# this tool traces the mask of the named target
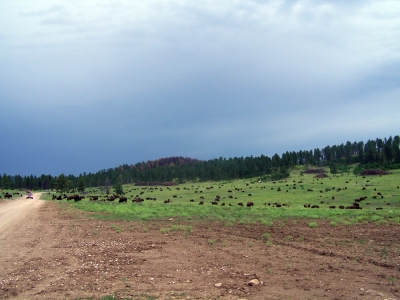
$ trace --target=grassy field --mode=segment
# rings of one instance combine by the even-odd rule
[[[90,195],[98,195],[100,199],[105,199],[105,193],[95,189],[90,189],[84,200],[78,202],[65,200],[57,201],[62,205],[69,205],[76,209],[93,212],[93,217],[107,219],[142,220],[166,219],[170,218],[186,220],[213,220],[224,221],[227,225],[235,223],[256,223],[269,224],[287,218],[301,218],[330,220],[332,225],[341,223],[350,224],[368,222],[375,222],[378,226],[393,223],[400,223],[400,170],[394,170],[391,175],[357,176],[350,173],[322,179],[315,178],[315,174],[307,174],[301,175],[301,169],[296,169],[291,172],[291,177],[285,180],[274,182],[261,182],[257,178],[224,182],[187,183],[169,187],[163,186],[141,187],[130,185],[124,185],[125,195],[128,199],[128,203],[118,203],[118,199],[114,201],[88,201]],[[359,203],[362,209],[339,209],[339,206],[351,206],[356,198],[368,197]],[[131,201],[137,196],[144,198],[156,198],[156,200],[146,200],[140,204]],[[320,208],[305,208],[303,204],[318,205]],[[50,201],[52,194],[44,194],[42,198]],[[211,204],[218,195],[220,199],[217,206]],[[248,201],[255,203],[253,207],[245,207]],[[166,199],[171,199],[171,203],[163,203]],[[204,200],[204,205],[199,205],[200,200]],[[238,206],[239,201],[245,206]],[[330,206],[336,206],[333,210]]]

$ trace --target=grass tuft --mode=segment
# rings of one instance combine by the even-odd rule
[[[311,228],[317,228],[318,226],[319,225],[315,222],[311,222],[307,225]]]

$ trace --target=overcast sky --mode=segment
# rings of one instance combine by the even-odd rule
[[[308,150],[343,143],[400,135],[400,1],[286,0],[241,0],[197,1],[187,0],[55,1],[1,0],[0,5],[0,173],[9,175],[74,174],[94,172],[104,169],[170,156],[181,156],[207,160],[220,157],[271,156],[288,151]]]

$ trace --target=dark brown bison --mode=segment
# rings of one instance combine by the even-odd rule
[[[252,202],[247,202],[246,206],[249,207],[254,206],[254,203]]]
[[[127,198],[123,196],[120,196],[119,199],[119,203],[127,203]]]
[[[75,194],[74,197],[74,201],[80,201],[86,197]]]

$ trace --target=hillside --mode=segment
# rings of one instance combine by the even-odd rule
[[[3,173],[1,184],[2,189],[29,189],[34,190],[45,189],[53,189],[60,185],[60,178],[66,177],[66,186],[71,189],[112,185],[118,182],[123,184],[141,182],[169,182],[173,181],[182,182],[190,181],[196,182],[228,180],[258,177],[264,180],[279,180],[289,176],[289,171],[298,165],[306,170],[311,166],[320,167],[329,167],[331,174],[352,172],[350,166],[358,166],[352,169],[355,174],[367,169],[377,169],[388,170],[400,168],[400,137],[397,135],[393,137],[372,139],[365,142],[353,142],[348,141],[339,145],[327,146],[321,149],[293,151],[287,151],[281,155],[275,154],[271,157],[265,155],[227,158],[220,157],[204,161],[193,158],[178,156],[162,158],[134,164],[124,164],[114,168],[103,169],[95,173],[83,173],[78,176],[61,174],[57,176],[48,175],[34,176],[11,176]]]

